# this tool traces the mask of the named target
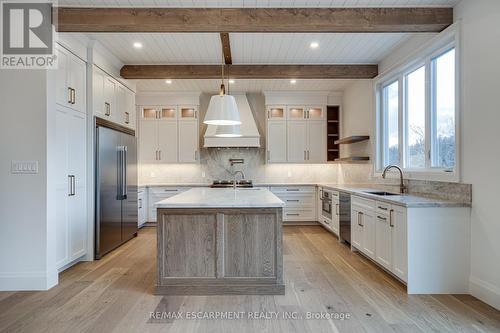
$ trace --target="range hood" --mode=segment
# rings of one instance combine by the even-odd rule
[[[208,148],[213,147],[260,147],[260,135],[249,104],[245,94],[233,94],[240,114],[241,124],[240,126],[242,137],[216,137],[217,125],[208,125],[204,138],[204,147]]]

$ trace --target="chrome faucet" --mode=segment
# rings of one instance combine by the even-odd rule
[[[386,177],[386,174],[389,169],[394,168],[398,170],[399,170],[400,176],[400,193],[403,194],[406,192],[406,187],[404,184],[403,176],[403,172],[401,168],[399,166],[395,165],[388,165],[384,170],[382,176],[385,180]]]
[[[236,189],[237,182],[236,179],[238,177],[236,177],[238,173],[240,173],[242,177],[242,180],[245,179],[245,175],[243,171],[238,170],[233,173],[234,180],[233,181],[233,187],[235,191]]]

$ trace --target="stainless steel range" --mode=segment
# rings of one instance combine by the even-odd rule
[[[227,188],[234,187],[234,180],[214,180],[210,187],[215,188]],[[252,188],[253,184],[252,180],[237,180],[236,183],[236,187],[241,188]]]

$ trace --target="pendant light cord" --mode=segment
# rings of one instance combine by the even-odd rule
[[[225,93],[224,76],[224,55],[222,54],[221,71],[222,82],[221,83],[220,95],[223,96]]]

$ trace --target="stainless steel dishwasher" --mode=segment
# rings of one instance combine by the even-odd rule
[[[339,240],[343,242],[350,244],[351,242],[351,196],[349,193],[341,192],[340,190],[339,195]]]

